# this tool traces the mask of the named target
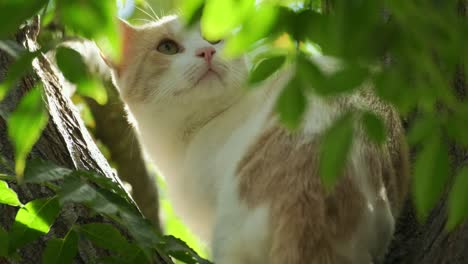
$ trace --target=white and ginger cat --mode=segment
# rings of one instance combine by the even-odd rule
[[[298,131],[290,132],[280,124],[274,110],[274,104],[278,93],[290,77],[287,69],[266,81],[253,91],[248,91],[244,87],[248,71],[244,58],[226,60],[219,55],[224,42],[209,42],[202,37],[198,29],[185,29],[174,15],[142,26],[134,27],[122,22],[123,36],[123,54],[120,62],[112,64],[114,81],[136,122],[142,144],[168,183],[169,193],[178,213],[200,238],[210,241],[215,264],[329,264],[334,263],[365,264],[376,263],[382,259],[392,238],[396,216],[405,199],[408,177],[408,161],[399,118],[391,108],[379,102],[368,92],[364,91],[338,99],[323,99],[309,94],[309,106],[302,125]],[[383,117],[389,130],[387,142],[382,146],[373,145],[357,125],[351,157],[333,192],[325,192],[318,174],[318,147],[322,133],[341,114],[354,109],[370,109]]]

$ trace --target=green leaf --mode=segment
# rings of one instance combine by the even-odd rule
[[[24,182],[33,183],[40,183],[48,181],[52,181],[61,179],[72,172],[72,170],[59,166],[49,161],[42,160],[38,159],[32,159],[27,162],[24,177]]]
[[[302,118],[307,106],[307,101],[302,89],[302,84],[300,80],[295,76],[282,91],[280,95],[276,104],[276,108],[279,114],[280,121],[287,127],[291,129],[295,129],[300,125]]]
[[[209,40],[216,40],[224,37],[241,24],[246,16],[252,12],[256,1],[250,0],[225,0],[221,1],[217,0],[207,0],[203,12],[201,20],[201,26],[203,35]]]
[[[318,94],[327,96],[334,95],[351,91],[358,88],[362,84],[368,73],[366,69],[356,66],[348,66],[336,72],[329,76],[325,76],[325,78],[321,86],[315,86],[313,87]]]
[[[197,264],[195,263],[204,264],[212,264],[207,260],[202,258],[192,249],[183,241],[173,236],[164,236],[162,242],[161,240],[162,245],[161,245],[164,250],[171,256],[188,264]]]
[[[375,142],[380,144],[384,142],[386,138],[386,133],[385,126],[381,118],[375,114],[371,112],[367,111],[362,115],[363,126],[369,138]]]
[[[55,54],[57,65],[63,74],[66,79],[73,83],[78,84],[87,78],[88,74],[87,67],[80,53],[73,49],[65,47],[59,47],[56,51],[56,56]]]
[[[200,20],[204,6],[204,0],[186,0],[181,2],[181,7],[180,5],[182,17],[184,20],[187,26],[190,27]]]
[[[19,200],[17,195],[15,191],[9,188],[7,182],[3,181],[0,180],[0,204],[5,204],[13,206],[21,206],[22,204]]]
[[[56,11],[61,22],[72,31],[86,38],[95,40],[101,48],[113,58],[118,58],[120,48],[120,44],[118,35],[117,16],[117,6],[114,1],[76,0],[56,0]]]
[[[409,143],[414,145],[414,144],[426,142],[433,135],[433,131],[437,129],[439,125],[437,119],[434,117],[430,115],[425,115],[415,120],[410,128],[407,136],[408,140]]]
[[[260,61],[253,69],[249,77],[249,82],[252,86],[252,84],[256,84],[266,79],[274,73],[279,70],[284,63],[286,59],[286,56],[282,55],[278,55],[273,57],[267,58]]]
[[[54,222],[59,213],[60,209],[58,199],[54,197],[55,198],[47,198],[34,200],[28,203],[18,211],[16,217],[10,232],[10,252],[12,252],[18,248],[31,242],[37,239],[41,236],[49,232],[51,226]]]
[[[20,25],[27,19],[38,13],[38,12],[49,0],[24,0],[20,1],[0,1],[0,16],[4,22],[0,28],[0,39],[5,38],[9,35],[16,32]]]
[[[66,79],[73,83],[77,85],[77,92],[82,95],[87,96],[93,99],[100,104],[105,104],[107,101],[107,94],[105,89],[100,81],[95,78],[88,72],[87,67],[80,53],[72,49],[64,47],[59,47],[56,52],[56,58],[57,64]]]
[[[353,126],[353,115],[349,113],[336,120],[332,126],[326,130],[323,136],[320,149],[320,159],[319,170],[322,181],[326,189],[331,190],[344,168],[348,160],[348,155],[351,149],[354,131]]]
[[[129,246],[128,242],[115,227],[109,224],[97,223],[93,223],[91,224],[87,224],[80,227],[80,232],[96,245],[103,248],[111,250],[115,252],[124,252]]]
[[[15,170],[19,180],[21,181],[25,165],[25,160],[28,154],[40,136],[48,121],[48,116],[40,93],[41,86],[36,86],[29,91],[21,100],[18,106],[10,116],[8,120],[8,134],[10,139],[14,146],[15,152]]]
[[[456,177],[454,182],[449,196],[449,200],[448,219],[446,227],[449,230],[453,230],[455,227],[468,219],[468,192],[467,194],[468,186],[468,166],[464,166],[459,172]]]
[[[441,141],[439,133],[433,131],[433,136],[426,142],[422,149],[418,154],[414,165],[413,190],[413,199],[419,218],[422,219],[426,217],[431,209],[435,206],[441,195],[449,172],[449,161],[447,145]]]
[[[46,247],[42,256],[42,263],[53,264],[62,264],[73,263],[73,259],[78,251],[78,235],[72,228],[63,239],[58,238],[50,239],[47,243]]]
[[[2,100],[9,90],[27,71],[31,69],[33,59],[41,52],[37,51],[35,52],[30,52],[24,51],[26,52],[21,53],[14,63],[9,66],[6,76],[0,84],[0,101]]]
[[[8,256],[9,240],[8,234],[0,225],[0,257],[4,257]]]
[[[62,186],[62,187],[58,193],[61,204],[69,202],[82,203],[99,213],[109,214],[113,214],[118,213],[119,209],[114,203],[110,201],[95,189],[88,184],[81,181],[79,177],[79,172],[69,175],[71,176],[66,177]]]

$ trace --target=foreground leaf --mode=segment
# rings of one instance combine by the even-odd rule
[[[375,114],[371,112],[365,112],[362,118],[363,126],[366,132],[370,139],[379,144],[384,142],[386,137],[386,133],[385,126],[381,118],[379,117]]]
[[[12,252],[18,248],[35,240],[41,236],[49,232],[51,226],[54,222],[59,213],[60,209],[58,199],[54,197],[55,198],[47,198],[34,200],[28,203],[18,211],[16,217],[10,232],[10,252]]]
[[[9,1],[0,1],[0,16],[3,20],[8,22],[6,23],[2,23],[2,26],[0,28],[0,39],[4,38],[11,34],[15,33],[20,25],[27,19],[38,13],[38,12],[49,0],[31,0],[13,1],[7,0]]]
[[[18,106],[10,116],[8,120],[8,134],[10,139],[14,146],[15,152],[15,170],[19,180],[21,182],[25,164],[25,160],[28,154],[40,136],[48,121],[48,116],[43,102],[41,96],[41,86],[36,86],[29,91],[21,100]]]
[[[8,256],[9,240],[8,234],[0,225],[0,257],[4,257]]]
[[[126,251],[127,247],[129,247],[129,243],[115,227],[109,224],[97,223],[89,224],[80,227],[80,232],[96,245],[102,248],[108,249],[117,252],[122,252]]]
[[[35,183],[40,183],[48,181],[52,181],[61,179],[72,172],[72,170],[59,166],[49,161],[42,160],[38,159],[33,159],[28,161],[26,167],[24,177],[24,182]]]
[[[15,191],[9,188],[7,182],[3,181],[0,180],[0,204],[5,204],[13,206],[21,206],[22,204],[19,200],[17,195]]]
[[[428,213],[436,204],[438,202],[443,190],[449,171],[449,164],[448,149],[446,144],[442,142],[438,133],[435,133],[426,143],[421,151],[417,155],[414,167],[413,188],[413,198],[418,215],[420,219],[427,217]]]
[[[7,73],[5,77],[0,84],[0,101],[2,100],[9,90],[27,71],[31,69],[33,59],[40,53],[39,51],[31,52],[26,51],[21,53],[14,63],[9,66]]]
[[[460,171],[456,177],[451,190],[449,198],[449,206],[447,226],[447,230],[452,230],[459,224],[468,219],[468,192],[467,194],[468,186],[468,167],[464,166]]]
[[[45,250],[42,257],[42,263],[53,264],[62,264],[73,263],[73,259],[78,251],[78,236],[72,228],[63,239],[59,238],[50,239],[47,243]]]
[[[173,236],[163,236],[162,247],[171,256],[188,264],[212,264],[207,260],[202,258],[192,249],[183,241]]]
[[[282,91],[277,101],[276,108],[279,114],[280,121],[287,127],[291,129],[295,129],[300,125],[302,118],[307,106],[307,101],[305,95],[303,94],[302,83],[297,77],[292,79]]]
[[[252,86],[252,84],[256,84],[266,79],[274,73],[279,70],[284,63],[286,59],[286,56],[282,55],[278,55],[280,56],[275,56],[267,58],[262,60],[254,67],[252,72],[250,74],[249,78],[249,82]]]
[[[348,155],[352,146],[353,132],[353,116],[350,114],[346,114],[340,118],[324,133],[321,144],[320,151],[320,163],[319,170],[322,181],[326,189],[330,190],[334,185],[345,166],[348,160]]]

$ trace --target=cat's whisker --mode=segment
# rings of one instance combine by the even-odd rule
[[[149,8],[152,13],[157,20],[161,19],[160,18],[156,13],[149,3],[146,1],[144,1],[144,5],[145,4],[147,8]]]
[[[154,21],[157,21],[157,18],[154,17],[150,14],[141,8],[137,6],[134,7],[139,10],[141,12],[145,14],[149,17]]]
[[[149,23],[154,22],[152,20],[140,18],[133,18],[132,21],[142,21],[146,23]]]

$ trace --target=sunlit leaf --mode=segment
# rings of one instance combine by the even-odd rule
[[[292,79],[282,91],[280,95],[276,104],[276,108],[279,114],[280,121],[289,128],[293,129],[297,128],[300,124],[303,116],[305,112],[307,105],[307,100],[303,92],[302,83],[296,76]]]
[[[110,224],[98,223],[88,224],[84,225],[79,228],[80,232],[96,245],[102,248],[108,249],[117,252],[122,252],[126,251],[126,250],[129,245],[128,241],[122,235],[115,227]]]
[[[249,18],[245,20],[240,31],[236,33],[233,37],[228,40],[225,46],[225,52],[230,56],[237,56],[241,55],[249,49],[254,43],[263,38],[268,37],[269,33],[274,25],[277,19],[278,11],[277,7],[272,5],[263,4],[258,6],[253,13]]]
[[[275,56],[267,58],[262,60],[254,67],[252,72],[251,73],[249,78],[249,82],[251,85],[256,84],[266,79],[281,68],[281,67],[284,63],[286,59],[287,58],[283,55],[278,55],[280,56]]]
[[[353,125],[353,115],[348,113],[343,116],[333,123],[330,128],[326,130],[321,140],[319,172],[320,172],[321,179],[326,189],[330,190],[334,185],[341,173],[344,169],[348,160],[348,155],[350,151],[354,132]]]
[[[6,23],[2,23],[2,26],[0,28],[0,39],[7,37],[10,34],[15,33],[20,25],[27,19],[38,13],[38,12],[49,0],[31,0],[13,1],[7,0],[5,1],[0,1],[0,16]]]
[[[452,230],[459,224],[468,219],[468,192],[467,194],[468,186],[468,167],[464,166],[459,172],[456,176],[454,183],[453,183],[449,198],[449,205],[447,227],[448,230]]]
[[[433,136],[428,140],[425,143],[422,149],[418,154],[414,165],[413,190],[413,198],[419,218],[424,218],[427,216],[431,208],[435,206],[441,195],[449,172],[449,164],[448,149],[445,143],[441,141],[439,134],[437,132],[433,132]]]
[[[0,257],[4,257],[8,256],[9,240],[8,234],[0,225]]]
[[[19,200],[17,195],[15,191],[8,187],[8,186],[7,182],[0,180],[0,204],[5,204],[13,206],[21,206],[22,204]]]
[[[366,132],[370,139],[377,143],[382,143],[385,141],[386,135],[386,131],[385,126],[381,118],[375,114],[371,112],[368,111],[363,114],[362,118],[363,126]]]
[[[42,256],[42,263],[53,264],[62,264],[73,263],[73,259],[78,251],[78,236],[72,228],[63,239],[59,238],[50,239],[47,243],[46,247]]]
[[[202,32],[205,37],[210,40],[216,40],[224,37],[243,22],[244,18],[253,10],[255,1],[251,0],[207,0],[203,12],[201,20]]]
[[[82,95],[85,96],[89,97],[93,99],[98,103],[102,105],[106,104],[108,99],[106,90],[102,83],[103,82],[101,82],[95,78],[91,77],[91,78],[85,80],[78,84],[77,88],[77,92]]]
[[[42,160],[38,159],[32,159],[27,162],[24,175],[24,182],[28,182],[39,183],[43,182],[56,180],[61,179],[72,172],[72,170],[59,166],[49,161]]]
[[[15,170],[20,181],[24,170],[26,157],[40,136],[48,121],[48,116],[43,102],[41,97],[40,86],[37,86],[33,88],[22,98],[17,107],[8,119],[8,135],[14,146],[15,152]]]
[[[182,17],[185,21],[188,27],[192,26],[196,22],[201,18],[202,12],[204,5],[205,0],[185,0],[181,2],[181,7],[180,5]]]
[[[13,225],[10,231],[10,252],[12,252],[18,248],[35,240],[41,236],[49,232],[50,227],[54,222],[60,211],[60,207],[57,198],[45,198],[43,199],[39,199],[29,202],[17,212]]]

